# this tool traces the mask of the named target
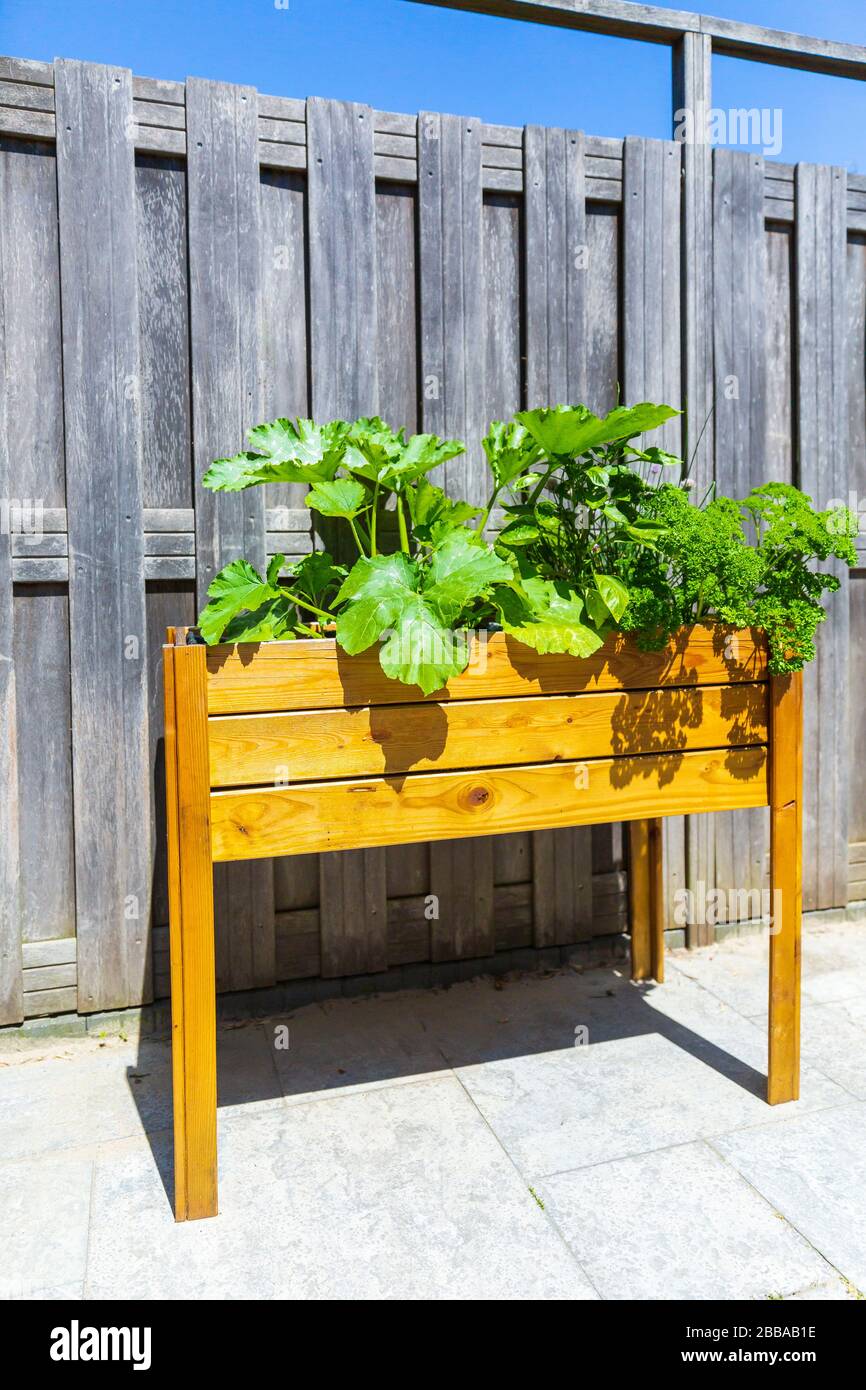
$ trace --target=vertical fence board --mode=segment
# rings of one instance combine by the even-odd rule
[[[620,304],[622,288],[620,245],[620,209],[616,205],[590,204],[587,210],[587,361],[586,402],[597,414],[604,414],[617,405],[623,376],[620,349]]]
[[[843,169],[802,164],[796,168],[797,380],[799,483],[820,508],[846,498],[848,485],[848,445],[846,335],[846,175]],[[848,851],[848,793],[849,611],[847,570],[837,565],[841,589],[828,606],[828,618],[817,638],[817,659],[806,671],[804,737],[804,907],[809,908],[840,906],[847,901]]]
[[[623,305],[624,399],[626,405],[648,400],[682,406],[680,310],[680,146],[674,142],[627,137],[624,143],[623,193],[624,293]],[[646,440],[679,455],[682,436],[680,418],[673,418]]]
[[[16,687],[13,647],[14,638],[13,613],[11,524],[7,522],[0,530],[0,699],[0,1025],[18,1023],[23,1019],[22,961],[18,866],[19,852],[19,820]],[[0,498],[8,508],[11,494],[7,424],[8,408],[6,322],[9,308],[7,287],[11,232],[14,244],[22,229],[11,225],[6,210],[7,158],[0,159],[0,326]]]
[[[309,415],[308,336],[306,295],[307,259],[305,235],[306,181],[300,173],[265,169],[261,171],[260,191],[261,243],[261,335],[260,347],[261,411],[262,420]],[[263,489],[266,506],[302,507],[306,487],[296,483],[269,484]]]
[[[767,278],[764,209],[764,162],[761,156],[718,148],[714,153],[713,244],[715,399],[715,479],[720,492],[740,498],[765,478],[768,427],[765,299]],[[761,892],[769,843],[768,813],[762,809],[700,818],[700,839],[694,845],[694,857],[702,881],[728,892],[727,920],[757,916],[755,893]],[[702,862],[702,850],[711,855],[706,836],[715,840],[715,874]],[[704,924],[695,936],[698,943],[713,939],[713,924]]]
[[[859,511],[860,533],[857,540],[861,568],[849,581],[851,610],[850,655],[850,693],[849,766],[851,770],[849,794],[849,841],[859,846],[866,842],[866,800],[862,788],[862,751],[866,744],[866,701],[862,698],[866,684],[866,573],[864,569],[864,529],[866,525],[866,234],[849,234],[847,250],[847,305],[848,421],[850,470],[848,504]],[[849,871],[849,900],[864,897],[863,881],[866,877],[866,867],[858,866],[856,871]]]
[[[481,156],[481,125],[478,119],[423,112],[418,117],[419,222],[420,230],[420,322],[423,429],[447,437],[461,437],[467,442],[467,453],[444,466],[444,484],[448,492],[482,505],[486,499],[487,478],[480,443],[487,424],[484,418],[483,285]]]
[[[313,98],[307,102],[309,254],[310,285],[312,405],[314,418],[324,420],[377,414],[379,406],[376,194],[374,181],[372,112],[364,105]],[[387,936],[386,850],[373,849],[320,855],[320,921],[323,970],[332,975],[384,969]]]
[[[625,404],[648,400],[682,406],[681,362],[682,358],[680,289],[680,147],[674,142],[627,137],[623,145],[623,380]],[[674,926],[675,896],[686,885],[688,824],[685,817],[664,817],[665,919],[668,926]],[[680,419],[674,418],[646,439],[655,444],[679,455],[683,436]]]
[[[526,327],[526,394],[528,406],[584,401],[586,394],[586,291],[588,260],[585,195],[584,137],[581,131],[526,126],[524,142],[524,160]]]
[[[468,453],[444,466],[445,490],[480,504],[485,503],[487,485],[479,442],[485,431],[485,359],[483,350],[484,294],[484,262],[482,240],[481,130],[479,119],[422,112],[418,118],[418,202],[420,241],[421,370],[423,429],[467,441]],[[434,961],[490,954],[494,945],[493,884],[493,852],[490,840],[440,842],[430,847],[431,890],[438,900],[438,918],[431,922],[431,950]]]
[[[682,275],[684,355],[684,397],[686,408],[683,447],[702,495],[713,479],[713,416],[712,241],[712,151],[705,128],[706,117],[712,105],[712,42],[708,34],[686,33],[674,49],[674,111],[675,131],[683,112],[692,122],[692,138],[682,141],[683,180],[681,261]],[[688,135],[688,125],[680,128]]]
[[[268,421],[280,417],[307,417],[310,413],[308,359],[306,212],[306,179],[301,173],[263,168],[260,183],[261,249],[260,348],[261,418]],[[313,904],[318,902],[318,856],[286,856],[274,860],[274,898],[277,911],[309,905],[310,881],[314,881]],[[266,506],[303,507],[306,488],[300,483],[267,484],[263,489]],[[299,532],[297,539],[305,550],[311,537]]]
[[[485,426],[494,419],[507,420],[522,407],[522,341],[521,206],[514,195],[489,193],[484,198],[483,215],[485,381]]]
[[[586,222],[584,140],[582,131],[527,126],[524,137],[524,157],[526,402],[528,407],[584,401],[587,383],[586,342],[588,252]],[[592,828],[582,827],[572,830],[533,833],[533,893],[536,945],[555,945],[589,932],[592,912]]]
[[[418,431],[417,251],[417,211],[415,190],[410,186],[384,182],[376,190],[377,295],[379,412],[394,428],[406,427],[407,435]],[[387,897],[398,897],[427,893],[429,886],[429,847],[423,843],[388,848],[385,852]]]
[[[794,332],[792,293],[793,267],[793,230],[790,225],[771,224],[766,227],[765,342],[764,355],[766,386],[766,451],[764,463],[764,478],[773,481],[792,482],[794,474],[793,406],[794,384],[793,338]]]
[[[136,159],[136,185],[138,240],[138,287],[141,343],[143,496],[144,507],[192,507],[191,436],[189,366],[189,299],[187,241],[186,177],[183,163],[139,154]]]
[[[3,657],[0,705],[0,1022],[18,1022],[21,1017],[21,942],[75,933],[69,695],[68,611],[65,591],[37,586],[13,589],[9,529],[28,529],[38,522],[38,506],[64,506],[65,498],[56,172],[54,150],[44,144],[0,138],[0,462],[0,497],[6,509],[0,540],[0,617]],[[14,515],[15,500],[24,508],[19,518]]]
[[[148,729],[140,423],[140,389],[131,74],[126,70],[58,60],[55,71],[65,427],[71,647],[74,654],[71,677],[79,1011],[93,1012],[138,1002],[150,996],[149,918],[152,862],[148,788]]]
[[[254,89],[192,79],[187,82],[187,184],[190,261],[189,266],[195,501],[197,600],[202,605],[209,584],[220,567],[242,556],[260,569],[265,563],[264,497],[260,487],[238,494],[215,494],[201,487],[201,478],[212,460],[245,448],[247,430],[260,420],[260,390],[258,375],[259,254],[260,238],[257,97]],[[275,976],[275,942],[272,865],[250,863],[215,868],[217,978],[220,988],[238,989],[273,983]]]

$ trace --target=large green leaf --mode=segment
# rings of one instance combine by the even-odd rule
[[[362,557],[355,564],[342,585],[334,603],[347,605],[338,616],[336,632],[338,642],[348,653],[353,654],[366,650],[388,629],[396,623],[407,604],[415,599],[417,578],[414,566],[408,557],[399,553],[387,556]]]
[[[541,654],[567,653],[577,657],[588,657],[601,646],[603,639],[583,621],[584,605],[580,596],[560,582],[530,577],[519,585],[497,589],[494,596],[499,607],[504,630],[517,640],[531,647]]]
[[[434,434],[418,434],[405,441],[402,430],[395,433],[377,417],[356,421],[350,433],[345,459],[346,466],[351,472],[395,490],[400,490],[442,463],[465,451],[465,446],[457,440],[441,440]]]
[[[513,421],[509,422],[493,421],[490,426],[488,432],[482,442],[497,488],[500,489],[518,480],[520,475],[530,470],[542,455],[542,449],[524,425]]]
[[[231,620],[222,635],[221,641],[231,643],[294,639],[295,610],[290,598],[270,599],[254,612],[239,614]]]
[[[419,685],[425,694],[433,693],[466,668],[469,654],[468,639],[465,632],[452,630],[421,596],[417,595],[404,606],[380,650],[380,663],[387,676],[409,684]]]
[[[281,481],[307,483],[333,479],[342,459],[349,427],[344,421],[334,421],[319,427],[309,420],[299,418],[295,423],[281,418],[249,430],[249,440],[255,447],[255,451],[242,452],[232,457],[214,460],[203,479],[204,486],[216,491],[238,491],[257,484]]]
[[[232,619],[245,610],[254,611],[270,599],[283,596],[281,592],[265,579],[245,560],[239,559],[226,566],[213,580],[208,590],[209,600],[199,618],[199,628],[207,644],[218,643]]]
[[[601,445],[618,442],[652,429],[679,413],[673,407],[645,402],[631,407],[618,407],[602,418],[595,415],[585,405],[559,406],[522,412],[516,416],[549,457],[575,457]]]
[[[353,518],[364,508],[367,496],[364,486],[352,479],[343,478],[330,481],[317,482],[308,493],[305,500],[307,506],[326,516],[348,519]]]
[[[445,622],[455,622],[470,602],[484,593],[491,585],[511,579],[513,572],[508,563],[499,557],[485,544],[472,539],[471,534],[462,529],[449,533],[434,551],[422,585],[425,601],[435,605]]]
[[[289,567],[288,578],[295,590],[311,599],[315,599],[326,591],[341,583],[348,572],[344,566],[335,564],[331,556],[325,551],[313,551],[304,556],[298,561]]]
[[[614,620],[618,621],[627,607],[629,600],[629,591],[621,581],[610,575],[595,573],[593,577],[596,589],[610,615]]]
[[[409,504],[413,533],[417,540],[425,542],[438,542],[451,530],[461,527],[482,509],[465,502],[454,501],[446,496],[443,490],[422,476],[405,494]]]

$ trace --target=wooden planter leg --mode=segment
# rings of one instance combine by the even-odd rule
[[[629,882],[632,979],[636,981],[652,979],[660,983],[664,980],[663,877],[662,868],[662,822],[661,817],[630,822],[630,851]]]
[[[170,923],[175,1194],[175,1214],[178,1221],[217,1215],[216,1062],[214,922],[210,814],[205,647],[168,646],[164,650],[166,777]]]
[[[798,1099],[800,1050],[800,974],[802,893],[802,676],[800,672],[787,677],[770,677],[770,876],[772,929],[770,938],[768,1104],[777,1104]]]

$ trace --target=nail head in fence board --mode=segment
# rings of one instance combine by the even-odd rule
[[[71,644],[75,654],[71,672],[79,1011],[112,1010],[150,997],[148,934],[152,865],[149,784],[145,593],[142,539],[139,324],[137,295],[134,154],[129,134],[133,94],[128,70],[58,60],[55,69],[66,458]]]
[[[481,505],[488,500],[488,478],[479,443],[485,432],[485,356],[483,351],[484,273],[482,238],[482,127],[479,118],[421,112],[417,121],[419,195],[421,331],[421,382],[423,430],[467,442],[467,453],[447,463],[443,470],[445,491]],[[464,948],[468,954],[486,954],[493,940],[493,854],[491,844],[466,846],[457,841],[431,847],[431,891],[439,901],[440,918],[431,923],[431,948],[433,960],[457,959]]]
[[[312,98],[307,101],[307,181],[311,401],[314,419],[347,418],[376,414],[379,408],[378,345],[377,243],[373,111],[361,104]],[[320,856],[320,920],[323,969],[334,975],[352,973],[366,959],[370,970],[386,967],[378,963],[383,957],[387,917],[385,853],[382,849],[354,851],[342,863],[331,856]],[[330,549],[335,546],[331,528],[324,524],[321,532]]]
[[[833,499],[846,500],[849,486],[846,338],[846,172],[841,168],[801,164],[796,169],[797,376],[799,484],[823,509]],[[805,764],[804,827],[810,851],[806,858],[803,892],[806,909],[842,906],[847,902],[849,642],[849,585],[847,569],[839,563],[832,566],[842,585],[828,606],[827,619],[817,634],[817,659],[804,672],[805,698],[804,760]]]
[[[673,50],[674,76],[674,121],[676,134],[677,112],[688,111],[695,125],[695,139],[682,142],[683,191],[682,208],[682,276],[684,348],[683,355],[683,394],[687,412],[683,423],[685,456],[694,460],[691,470],[701,496],[713,478],[713,418],[712,243],[712,150],[701,124],[703,115],[711,110],[712,76],[712,51],[709,36],[692,32],[684,34]]]
[[[587,253],[583,132],[529,125],[525,130],[524,165],[526,337],[526,397],[529,408],[550,402],[584,401],[586,394],[586,315]]]
[[[240,494],[215,494],[201,487],[201,477],[213,459],[244,449],[248,429],[260,421],[259,345],[260,239],[260,196],[257,135],[258,99],[255,89],[190,78],[187,83],[186,110],[188,144],[187,175],[197,583],[199,604],[206,602],[206,589],[220,567],[243,556],[261,571],[265,564],[265,519],[263,490],[255,488]],[[241,989],[272,984],[276,978],[272,867],[260,866],[251,871],[216,872],[217,974],[221,988]]]

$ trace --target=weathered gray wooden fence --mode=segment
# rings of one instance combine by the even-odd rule
[[[162,802],[160,646],[167,623],[191,621],[214,570],[233,557],[304,552],[310,521],[296,486],[216,499],[198,483],[212,457],[242,448],[245,429],[263,417],[379,413],[397,425],[467,436],[472,448],[448,467],[447,486],[477,499],[484,490],[479,439],[489,420],[541,402],[582,399],[601,412],[623,398],[692,402],[687,418],[668,427],[668,447],[696,450],[699,473],[738,493],[764,478],[797,479],[821,504],[866,490],[866,181],[836,168],[766,164],[754,155],[641,139],[597,139],[572,130],[506,128],[451,114],[394,115],[343,102],[265,97],[250,88],[193,80],[183,84],[134,78],[129,71],[64,61],[51,65],[0,59],[0,500],[0,784],[0,1022],[75,1009],[84,1013],[136,1004],[168,993]],[[623,930],[625,865],[619,827],[600,828],[220,868],[217,970],[224,991],[567,943]],[[805,877],[807,907],[837,906],[866,895],[866,799],[857,758],[866,739],[866,569],[846,579],[808,679]],[[761,887],[767,851],[763,813],[671,821],[666,840],[668,910],[679,887]],[[439,895],[439,919],[427,920],[426,895]]]

